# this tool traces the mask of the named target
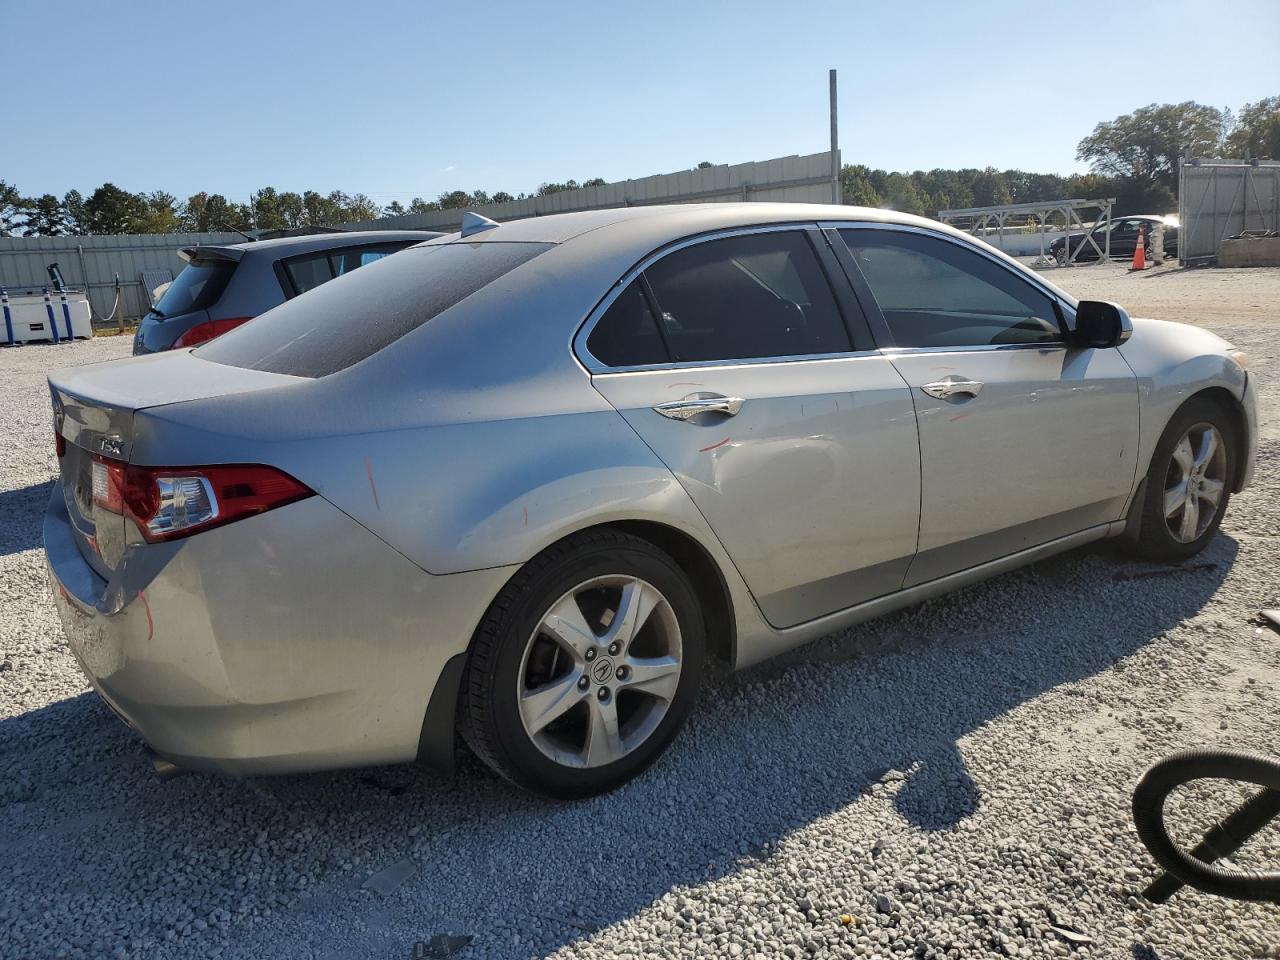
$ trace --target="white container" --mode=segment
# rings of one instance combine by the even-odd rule
[[[8,296],[8,324],[0,305],[0,345],[40,341],[59,342],[92,337],[91,314],[88,298],[84,292],[69,291],[64,294],[50,291],[47,300],[43,292],[28,290]],[[49,316],[52,307],[52,322]],[[12,327],[12,342],[9,336]]]

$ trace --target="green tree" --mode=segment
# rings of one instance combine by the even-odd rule
[[[844,204],[877,208],[884,203],[870,181],[871,170],[861,165],[845,165],[841,171],[841,179]]]
[[[253,214],[249,204],[231,203],[222,195],[201,192],[190,197],[184,205],[179,221],[182,229],[193,232],[247,231],[253,227]]]
[[[295,229],[305,225],[305,210],[302,195],[292,191],[285,191],[279,195],[278,207],[287,229]]]
[[[141,195],[129,193],[109,182],[97,188],[84,203],[85,223],[90,234],[123,234],[140,232],[147,220],[150,212],[146,199]]]
[[[1179,104],[1152,104],[1110,121],[1099,123],[1090,135],[1081,140],[1077,148],[1077,159],[1089,162],[1095,171],[1123,178],[1131,178],[1165,186],[1171,193],[1177,190],[1178,168],[1181,162],[1197,156],[1212,156],[1219,152],[1224,138],[1224,114],[1216,108],[1189,101]]]
[[[515,198],[513,195],[505,191],[496,191],[490,199],[494,203],[501,203],[512,202]]]
[[[265,187],[253,193],[250,197],[254,224],[257,229],[264,230],[282,230],[287,228],[287,222],[281,202],[281,197],[273,187]]]
[[[419,197],[414,197],[411,202],[408,209],[411,214],[420,214],[439,210],[441,208],[439,203],[435,201],[427,201]]]
[[[84,235],[87,231],[87,215],[85,209],[85,200],[78,190],[72,189],[65,193],[62,203],[68,235]]]
[[[576,180],[571,179],[561,183],[552,183],[544,182],[538,187],[536,196],[544,196],[569,190],[579,189],[580,185]]]
[[[382,216],[387,217],[396,217],[405,215],[408,211],[398,200],[394,200],[382,209]]]
[[[438,209],[461,209],[474,205],[472,196],[464,191],[457,190],[440,194],[437,201]]]
[[[67,232],[65,213],[59,200],[54,194],[47,194],[27,200],[20,211],[21,215],[18,225],[22,236],[27,237],[45,236],[54,237],[63,235]]]
[[[695,169],[706,169],[711,168],[716,165],[709,161],[704,160],[698,163]]]
[[[1250,103],[1246,103],[1240,112],[1225,142],[1225,155],[1244,159],[1261,158],[1280,159],[1280,95]]]
[[[357,193],[350,197],[342,212],[344,219],[348,221],[359,220],[373,220],[378,218],[381,212],[379,206],[370,198],[362,193]]]
[[[580,185],[583,187],[593,187],[606,185],[604,178],[596,177],[597,178],[592,178],[585,181]]]
[[[163,191],[155,191],[143,196],[146,207],[146,214],[135,230],[142,233],[159,234],[180,232],[181,222],[177,208],[176,199],[173,195]]]
[[[25,202],[16,187],[0,179],[0,236],[10,235],[16,225],[19,213]]]
[[[340,222],[339,211],[336,207],[331,194],[328,198],[315,191],[307,190],[302,195],[304,221],[306,226],[315,226],[332,225]]]

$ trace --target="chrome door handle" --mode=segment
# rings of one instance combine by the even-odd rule
[[[744,403],[744,399],[733,397],[714,396],[710,397],[687,397],[680,400],[665,402],[652,407],[655,412],[674,420],[687,421],[702,413],[718,413],[728,416],[734,416],[740,411]]]
[[[927,394],[935,398],[944,399],[959,395],[968,395],[976,397],[981,390],[984,383],[952,375],[939,380],[922,385],[920,389]]]

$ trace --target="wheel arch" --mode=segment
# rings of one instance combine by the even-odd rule
[[[737,634],[734,603],[727,580],[710,552],[692,535],[675,527],[654,520],[626,519],[602,522],[574,529],[542,549],[550,549],[567,539],[594,530],[613,529],[647,541],[670,556],[689,579],[704,609],[707,632],[708,654],[731,670],[737,662]],[[446,776],[453,773],[461,689],[475,637],[474,631],[466,649],[449,659],[437,680],[425,711],[417,754],[418,762]],[[499,595],[512,578],[507,578],[494,596]],[[525,564],[510,574],[515,577]]]
[[[1231,391],[1222,386],[1211,386],[1194,393],[1175,409],[1159,432],[1162,437],[1172,419],[1189,404],[1198,400],[1208,400],[1224,411],[1234,435],[1237,453],[1242,452],[1242,447],[1248,435],[1248,426],[1247,417],[1242,403]],[[1232,466],[1231,491],[1236,494],[1243,489],[1243,483],[1246,471],[1246,457],[1237,455]]]

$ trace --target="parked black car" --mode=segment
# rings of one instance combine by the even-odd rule
[[[368,231],[329,233],[234,244],[187,247],[179,254],[188,263],[140,323],[132,348],[135,355],[194,346],[214,338],[297,295],[370,262],[442,234],[425,231]]]
[[[1150,215],[1137,215],[1112,219],[1110,223],[1110,257],[1127,260],[1133,257],[1140,229],[1146,227],[1147,249],[1150,252],[1150,235],[1154,226],[1164,224],[1164,249],[1166,258],[1176,258],[1178,245],[1178,228],[1165,217]],[[1091,235],[1099,250],[1106,252],[1108,224],[1104,222],[1096,225],[1088,234],[1081,232],[1073,233],[1067,238],[1059,238],[1050,245],[1050,253],[1060,265],[1068,261],[1067,240],[1071,245],[1070,250],[1076,252],[1074,262],[1096,261],[1100,255],[1086,237]]]

